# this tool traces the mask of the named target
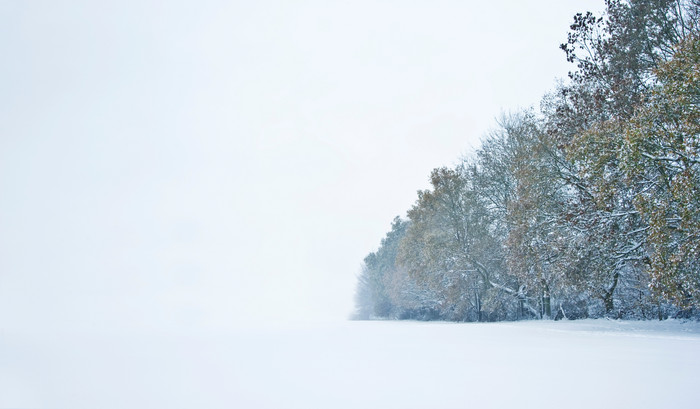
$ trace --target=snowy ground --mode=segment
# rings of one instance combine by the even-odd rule
[[[153,333],[47,334],[0,330],[0,408],[402,408],[700,408],[700,324],[674,321],[654,322],[581,321],[577,322],[530,322],[486,324],[391,322],[351,322],[321,325],[279,326],[275,328],[181,334]]]

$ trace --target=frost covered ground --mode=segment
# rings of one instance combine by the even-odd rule
[[[251,328],[232,331],[201,331],[188,333],[52,333],[0,330],[0,408],[471,408],[700,408],[700,324],[684,322],[632,322],[598,321],[471,324],[398,322],[383,321]]]

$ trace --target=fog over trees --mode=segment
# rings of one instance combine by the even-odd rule
[[[575,15],[565,42],[561,46],[565,58],[574,65],[568,79],[542,99],[541,107],[503,115],[475,152],[452,168],[434,169],[430,176],[431,188],[419,192],[415,203],[404,218],[396,217],[378,250],[365,257],[356,292],[356,319],[383,318],[470,321],[604,317],[642,319],[700,316],[700,0],[606,0],[604,13],[599,16],[588,12]]]

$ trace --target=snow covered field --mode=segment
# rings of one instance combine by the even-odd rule
[[[0,330],[0,408],[473,408],[700,408],[700,327],[697,323],[651,322],[580,321],[576,322],[529,322],[486,324],[391,322],[352,322],[189,333],[45,334]]]

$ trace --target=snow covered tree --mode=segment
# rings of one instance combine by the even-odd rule
[[[407,223],[397,216],[392,223],[391,230],[382,241],[378,250],[369,254],[364,260],[363,269],[359,279],[356,295],[356,301],[357,315],[361,317],[371,316],[382,317],[391,317],[397,314],[396,306],[392,301],[392,297],[387,287],[391,282],[396,270],[396,257],[399,244],[405,234]]]
[[[419,192],[418,201],[407,214],[411,223],[400,249],[399,261],[424,291],[433,296],[433,304],[439,309],[441,317],[452,320],[480,321],[515,318],[506,308],[510,301],[510,312],[515,310],[515,292],[505,282],[503,243],[498,236],[496,215],[489,211],[487,201],[476,191],[473,171],[465,165],[453,169],[447,168],[434,169],[431,176],[432,189]]]
[[[690,315],[700,307],[700,136],[700,93],[699,76],[700,0],[606,0],[604,15],[576,14],[566,43],[561,46],[568,61],[577,64],[568,81],[543,99],[540,113],[531,111],[505,116],[472,157],[456,167],[435,169],[431,175],[431,189],[418,192],[418,200],[408,212],[408,222],[397,219],[378,251],[367,256],[358,284],[358,306],[365,306],[361,315],[480,321],[524,318],[609,316],[649,318],[662,317],[674,307]]]
[[[630,121],[625,124],[624,157],[623,165],[630,182],[638,193],[635,198],[635,205],[648,224],[648,242],[652,277],[651,286],[661,295],[681,308],[700,307],[700,35],[696,31],[677,47],[671,60],[661,64],[655,72],[660,83]]]
[[[553,161],[541,133],[538,121],[532,113],[525,112],[503,118],[499,124],[499,128],[486,139],[478,153],[480,180],[479,186],[492,184],[495,174],[507,174],[509,182],[508,200],[498,205],[506,211],[499,216],[503,228],[508,272],[518,280],[514,285],[517,290],[519,305],[519,316],[552,317],[551,300],[555,285],[561,285],[561,268],[556,265],[566,241],[562,237],[557,221],[561,214],[563,181],[559,178]],[[502,180],[503,176],[494,179]]]
[[[355,293],[355,311],[351,319],[362,320],[368,320],[373,316],[374,306],[374,297],[373,290],[370,279],[370,275],[366,266],[364,264],[360,274],[357,278],[357,281]]]
[[[576,15],[567,43],[562,45],[569,61],[577,64],[577,70],[570,74],[571,82],[560,89],[559,101],[548,107],[549,132],[557,137],[558,143],[572,165],[567,177],[575,194],[570,203],[569,220],[576,233],[572,238],[578,250],[570,254],[580,267],[575,273],[580,284],[588,287],[587,291],[599,298],[606,314],[635,308],[631,295],[644,293],[645,246],[647,227],[634,204],[634,199],[638,194],[636,187],[629,184],[621,166],[626,124],[655,83],[654,69],[672,56],[673,45],[680,41],[683,32],[693,25],[685,20],[692,13],[693,3],[665,0],[607,0],[605,16],[596,17],[590,13]],[[617,309],[615,295],[621,288],[630,289],[630,294],[620,295]]]

